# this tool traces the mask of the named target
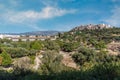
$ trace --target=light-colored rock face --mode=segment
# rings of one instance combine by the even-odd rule
[[[17,59],[19,60],[14,61],[13,65],[14,63],[14,68],[18,68],[26,70],[29,70],[31,68],[30,65],[30,58],[28,57],[23,57],[21,58]]]
[[[108,47],[108,52],[113,55],[120,55],[120,42],[113,42],[109,44],[108,43],[107,49]]]
[[[36,56],[34,61],[35,65],[34,64],[33,69],[38,70],[40,66],[41,63],[42,65],[42,61],[40,59],[44,56],[41,55],[37,55],[39,56]]]

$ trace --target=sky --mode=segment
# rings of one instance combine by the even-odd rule
[[[0,33],[17,33],[33,31],[46,31],[51,30],[64,31],[68,31],[75,27],[80,25],[93,24],[103,24],[101,23],[109,24],[113,26],[115,26],[120,27],[120,0],[0,0]]]

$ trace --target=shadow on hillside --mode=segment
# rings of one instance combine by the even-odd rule
[[[24,72],[20,73],[18,72],[20,74],[15,74],[16,72],[14,73],[15,72],[11,73],[8,73],[4,71],[0,71],[0,80],[120,80],[120,65],[118,66],[105,65],[103,66],[104,65],[100,65],[98,66],[94,66],[92,69],[85,71],[80,70],[82,71],[64,71],[60,73],[54,73],[47,75],[41,75],[38,73],[33,72],[29,71]]]

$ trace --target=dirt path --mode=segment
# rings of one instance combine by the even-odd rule
[[[64,56],[63,57],[62,63],[66,66],[76,69],[80,69],[79,68],[75,62],[73,60],[69,53],[66,53],[62,51],[60,51],[60,54]]]
[[[39,59],[43,56],[39,55],[37,55],[34,62],[35,62],[35,65],[32,67],[36,70],[39,70],[37,69],[41,66],[39,65],[43,62]]]
[[[76,69],[80,69],[79,68],[76,63],[75,63],[70,55],[72,53],[66,53],[62,51],[60,51],[60,53],[63,57],[62,63],[66,66],[69,67]],[[39,70],[38,69],[42,63],[43,62],[39,59],[42,58],[42,55],[37,55],[35,58],[35,62],[33,63],[35,63],[33,67],[35,70]]]

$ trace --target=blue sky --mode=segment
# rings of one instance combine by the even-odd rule
[[[50,30],[67,31],[75,27],[80,25],[91,24],[99,24],[103,23],[108,24],[115,26],[120,27],[120,0],[0,0],[0,33],[9,33],[20,32],[37,31]]]

